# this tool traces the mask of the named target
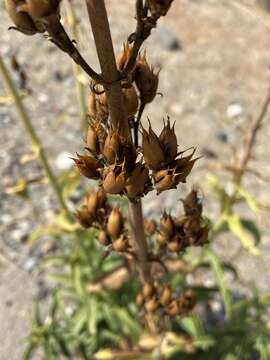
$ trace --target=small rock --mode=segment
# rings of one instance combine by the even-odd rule
[[[164,27],[159,27],[157,31],[157,35],[159,40],[161,44],[165,49],[170,51],[175,50],[181,50],[182,48],[182,47],[173,32]]]
[[[183,114],[184,110],[184,108],[182,104],[178,103],[173,103],[170,108],[170,109],[175,115],[179,115]]]
[[[29,272],[31,272],[36,268],[37,264],[37,262],[35,258],[29,258],[29,260],[28,258],[24,264],[24,269]]]
[[[55,163],[56,167],[60,170],[68,170],[74,165],[74,161],[71,159],[72,155],[70,153],[66,152],[61,152],[57,157],[55,161]]]
[[[222,132],[218,132],[216,135],[216,137],[220,142],[227,143],[228,141],[228,135],[226,133]]]
[[[231,119],[238,117],[244,114],[244,110],[241,104],[237,103],[232,103],[227,107],[226,112],[226,116]]]

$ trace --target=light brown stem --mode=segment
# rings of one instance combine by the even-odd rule
[[[123,95],[119,78],[119,73],[117,69],[108,19],[104,0],[86,0],[87,7],[90,21],[97,50],[99,60],[103,77],[106,83],[111,84],[105,88],[108,98],[109,110],[112,123],[115,128],[119,129],[119,131],[123,136],[131,138],[131,135],[123,104]],[[148,248],[145,236],[141,200],[136,203],[130,203],[130,209],[131,225],[133,233],[134,245],[138,258],[141,278],[144,282],[150,280],[150,264],[147,258],[148,252]]]
[[[131,227],[135,240],[134,245],[136,253],[137,254],[140,267],[140,271],[143,281],[150,281],[151,276],[150,271],[150,265],[148,261],[148,247],[145,234],[142,209],[142,204],[140,199],[138,202],[134,203],[131,202],[129,206],[130,215]]]
[[[121,134],[127,137],[130,137],[130,132],[127,118],[124,111],[123,98],[121,86],[119,79],[120,79],[119,73],[117,69],[112,41],[106,8],[103,0],[86,0],[87,7],[90,21],[95,42],[102,73],[105,82],[112,85],[105,88],[108,99],[109,111],[113,126],[118,129]]]

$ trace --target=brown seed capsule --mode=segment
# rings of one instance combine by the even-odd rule
[[[5,0],[5,7],[11,19],[19,31],[27,35],[33,35],[39,32],[40,32],[31,18],[28,13],[20,11],[18,11],[18,7],[19,3],[17,0]]]
[[[178,241],[174,240],[167,243],[167,249],[172,252],[176,252],[176,253],[180,251],[181,247],[180,243]]]
[[[86,139],[86,141],[87,149],[88,149],[95,155],[99,154],[100,152],[100,140],[99,138],[101,134],[102,134],[104,130],[102,126],[100,121],[91,122],[88,128]]]
[[[170,240],[163,234],[158,234],[157,239],[158,244],[162,247],[167,244],[167,242]]]
[[[165,212],[164,212],[160,220],[160,232],[168,238],[169,238],[173,235],[174,229],[174,221],[171,215],[170,215]]]
[[[178,183],[180,182],[184,183],[185,182],[187,177],[191,171],[195,163],[199,158],[192,159],[193,156],[196,149],[194,149],[191,154],[185,157],[180,157],[182,158],[177,159],[172,163],[172,167],[174,167],[175,171],[176,180]]]
[[[178,315],[180,310],[178,301],[176,300],[172,300],[168,306],[167,305],[166,311],[170,316],[174,316]]]
[[[134,117],[134,116],[137,112],[139,103],[138,98],[138,96],[134,86],[132,84],[130,87],[122,89],[123,93],[123,97],[124,107],[126,114],[127,118],[129,118]]]
[[[166,286],[162,289],[161,294],[159,300],[159,301],[163,306],[167,306],[171,301],[172,294],[172,290],[170,286],[168,285]]]
[[[175,124],[171,127],[169,118],[168,117],[166,125],[164,121],[164,126],[159,136],[159,140],[162,145],[165,152],[167,158],[169,162],[173,161],[177,155],[177,147],[178,147],[177,143],[177,139],[174,128]]]
[[[154,312],[158,309],[159,305],[159,302],[157,298],[155,297],[152,298],[147,301],[146,301],[144,306],[147,312]]]
[[[201,225],[200,217],[198,216],[187,216],[183,227],[184,229],[185,234],[188,235],[192,234],[196,234],[200,231]]]
[[[171,4],[172,4],[173,0],[148,0],[148,4],[151,14],[153,17],[153,18],[157,19],[162,16],[165,16],[170,8]]]
[[[89,97],[88,104],[88,113],[91,118],[99,120],[104,122],[108,120],[109,112],[107,100],[105,92],[101,94],[97,94],[93,91],[92,91]]]
[[[49,16],[58,13],[58,9],[60,2],[60,0],[26,0],[26,3],[28,8],[28,12],[31,17],[36,18],[40,18]]]
[[[151,181],[149,176],[149,172],[148,168],[144,165],[140,163],[137,163],[131,174],[127,179],[125,185],[125,191],[129,198],[134,198],[142,196],[151,188]]]
[[[127,250],[128,244],[128,240],[123,236],[125,235],[121,235],[118,239],[114,240],[112,244],[112,249],[117,252],[122,252],[126,250]]]
[[[113,208],[108,219],[107,227],[107,231],[110,236],[114,239],[115,239],[119,238],[122,230],[123,224],[123,220],[122,215],[119,209],[117,208]]]
[[[193,309],[196,304],[196,296],[192,290],[188,290],[183,294],[181,295],[178,301],[179,307],[179,313],[182,315],[184,315],[188,313],[193,310]]]
[[[156,224],[155,220],[151,219],[144,219],[144,227],[146,234],[150,236],[154,234],[156,232],[157,228],[157,222]]]
[[[77,219],[82,227],[87,228],[91,227],[95,219],[93,215],[94,214],[89,213],[89,212],[86,207],[84,207],[80,210],[78,210],[76,214],[75,213]]]
[[[90,193],[88,195],[86,199],[86,206],[89,212],[93,214],[95,214],[98,209],[102,208],[105,204],[106,199],[106,195],[103,188],[101,186],[97,191],[93,191]]]
[[[117,130],[110,128],[107,134],[105,142],[102,151],[102,153],[105,158],[109,164],[114,164],[116,160],[119,160],[121,145],[121,138]]]
[[[147,165],[153,170],[159,170],[163,168],[166,161],[164,152],[157,136],[152,129],[151,125],[149,125],[149,128],[148,133],[142,126],[142,143],[143,153],[144,159]]]
[[[107,168],[109,170],[104,173],[103,182],[103,187],[106,193],[115,194],[120,194],[123,192],[125,184],[126,179],[124,170],[122,170],[122,166],[117,166],[113,165]]]
[[[101,166],[98,160],[90,156],[77,154],[78,158],[79,159],[73,159],[81,174],[86,177],[92,179],[99,179],[100,175],[99,171],[98,170]]]
[[[144,284],[142,292],[145,299],[146,298],[151,297],[154,293],[155,292],[155,288],[153,284],[148,282]]]
[[[98,240],[100,243],[101,244],[105,246],[109,245],[110,243],[110,238],[107,233],[106,231],[102,230],[99,232],[98,239]]]
[[[136,297],[136,303],[138,306],[142,306],[144,302],[144,298],[142,293],[138,293]]]
[[[174,189],[176,188],[178,183],[176,180],[176,176],[172,170],[168,169],[169,170],[162,170],[153,174],[154,179],[155,183],[155,189],[157,190],[157,194],[159,194],[164,191],[167,190]]]
[[[202,227],[204,228],[201,228],[196,237],[196,239],[194,243],[191,245],[196,246],[203,246],[207,244],[208,244],[209,240],[208,239],[209,229],[206,227]]]
[[[186,215],[201,215],[202,211],[202,203],[198,196],[198,190],[197,192],[194,188],[186,197],[183,201],[184,210]]]
[[[139,59],[138,59],[134,77],[135,78],[135,82],[140,94],[141,103],[146,104],[152,102],[156,95],[158,86],[159,78],[159,71],[155,72],[153,68],[154,67],[150,67],[146,59],[146,54],[139,54]]]

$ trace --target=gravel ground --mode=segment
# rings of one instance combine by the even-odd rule
[[[258,16],[242,7],[236,6],[234,1],[220,0],[177,0],[168,17],[160,22],[160,26],[146,45],[151,62],[162,68],[159,91],[164,95],[147,107],[144,121],[149,117],[157,129],[161,129],[163,116],[169,115],[176,120],[176,128],[182,147],[196,146],[201,154],[214,154],[219,161],[229,161],[232,147],[239,148],[243,139],[243,132],[251,123],[251,119],[258,113],[269,86],[270,40],[269,31],[270,15]],[[43,174],[34,160],[23,164],[22,156],[30,152],[29,141],[22,128],[14,107],[0,104],[0,264],[1,268],[0,275],[0,359],[21,360],[23,344],[22,339],[28,332],[33,299],[42,298],[46,294],[37,265],[42,252],[42,246],[38,244],[30,249],[23,243],[28,233],[39,224],[49,222],[56,205],[52,193],[45,184],[33,184],[29,190],[31,200],[27,201],[20,197],[7,195],[5,189],[22,178],[31,178]],[[59,172],[59,155],[66,157],[65,153],[73,154],[82,148],[82,137],[70,61],[41,36],[25,37],[18,33],[6,30],[10,23],[0,4],[0,31],[1,35],[0,52],[6,61],[15,54],[28,75],[28,85],[32,92],[25,102],[54,169]],[[258,220],[263,230],[260,259],[254,259],[244,251],[238,256],[237,265],[244,281],[250,282],[254,281],[264,290],[269,289],[269,235],[270,221],[263,213]],[[203,188],[207,214],[212,215],[216,208],[211,195],[204,183],[211,159],[205,156],[190,177],[188,185],[176,191],[171,191],[167,197],[152,195],[145,205],[148,213],[165,205],[169,208],[175,208],[175,200],[194,183]],[[133,0],[125,1],[123,5],[115,0],[106,0],[117,52],[135,23],[133,13]],[[268,119],[259,135],[254,155],[256,169],[269,178],[270,174],[269,162],[270,154],[267,144],[270,136],[270,127]],[[83,51],[93,65],[98,66],[85,12],[78,6],[83,15],[80,32]],[[251,176],[246,179],[246,183],[258,199],[269,202],[269,186]],[[238,243],[230,238],[218,242],[217,248],[229,258],[238,249]],[[4,95],[3,85],[0,81],[0,95]],[[253,5],[252,0],[246,0],[247,5]],[[244,215],[246,210],[240,209]]]

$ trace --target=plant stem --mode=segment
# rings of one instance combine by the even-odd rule
[[[97,50],[103,77],[106,82],[112,84],[105,89],[107,94],[110,114],[113,126],[118,129],[123,136],[131,138],[131,135],[123,104],[123,95],[120,82],[119,81],[119,75],[116,64],[109,24],[104,0],[86,0],[87,7],[90,21]],[[131,224],[133,233],[134,245],[138,258],[140,270],[140,275],[143,282],[150,280],[150,264],[147,258],[148,252],[148,248],[144,230],[142,207],[141,200],[135,203],[130,203]]]
[[[81,70],[80,66],[74,62],[73,63],[73,70],[76,86],[77,96],[79,104],[80,111],[81,125],[81,130],[85,130],[87,124],[86,120],[87,108],[85,97],[85,88],[83,84],[80,80],[80,77],[82,73]],[[78,48],[78,41],[77,20],[75,12],[73,3],[69,0],[68,2],[67,11],[67,17],[72,36],[72,40],[76,43]]]
[[[68,209],[62,193],[57,182],[57,180],[51,168],[40,141],[31,122],[31,120],[24,106],[19,94],[7,69],[4,63],[0,53],[0,72],[2,76],[6,86],[13,99],[19,115],[22,122],[31,140],[33,151],[37,154],[41,164],[44,170],[55,193],[59,203],[62,209],[68,212]]]
[[[125,114],[123,102],[123,96],[121,86],[119,79],[119,73],[117,69],[113,46],[107,14],[104,2],[104,0],[86,0],[87,7],[90,21],[95,42],[103,78],[106,83],[112,84],[105,89],[108,99],[109,111],[112,123],[115,128],[118,129],[121,134],[126,137],[130,137],[130,133],[128,121]]]

